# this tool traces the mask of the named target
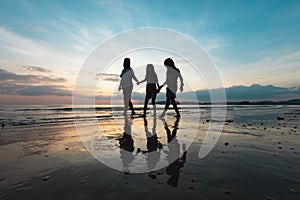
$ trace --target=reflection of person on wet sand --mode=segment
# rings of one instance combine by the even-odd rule
[[[160,142],[159,144],[158,138],[156,132],[156,117],[154,117],[153,120],[152,134],[149,130],[148,127],[148,122],[146,118],[144,118],[144,126],[147,139],[147,156],[146,160],[148,165],[148,169],[150,170],[155,168],[156,164],[159,162],[160,158],[160,149],[162,148],[162,144]]]
[[[132,139],[131,132],[131,122],[129,122],[128,118],[125,114],[124,132],[121,138],[119,138],[120,151],[121,157],[123,164],[123,169],[125,173],[129,173],[129,166],[132,162],[134,159],[133,150],[134,152],[134,140]]]
[[[146,75],[145,79],[139,82],[138,84],[142,83],[146,81],[147,83],[146,88],[146,92],[144,104],[144,110],[143,117],[146,117],[147,106],[150,99],[152,99],[152,103],[154,112],[155,115],[156,113],[156,107],[155,102],[157,94],[158,89],[159,87],[157,75],[152,64],[148,64],[146,70]]]
[[[187,152],[186,149],[185,144],[182,145],[182,149],[183,153],[180,157],[180,145],[176,137],[177,132],[180,118],[176,118],[176,119],[173,130],[171,131],[166,121],[163,119],[165,129],[167,134],[168,146],[169,152],[168,150],[167,158],[170,164],[167,168],[167,174],[171,176],[170,177],[167,182],[167,184],[176,187],[178,184],[179,177],[181,170],[184,166],[184,164],[186,160],[186,156]]]
[[[120,76],[121,77],[121,81],[118,89],[119,91],[122,89],[123,89],[124,111],[124,115],[127,114],[128,109],[128,105],[130,108],[133,116],[135,113],[131,99],[132,91],[133,87],[132,80],[133,78],[138,84],[138,81],[134,73],[134,72],[130,66],[130,59],[125,57],[123,65],[124,68]]]
[[[178,117],[180,117],[180,114],[177,105],[176,100],[177,84],[177,80],[179,77],[181,84],[180,89],[181,93],[183,91],[183,87],[184,85],[182,76],[179,69],[175,66],[174,62],[171,58],[167,58],[164,62],[164,64],[167,68],[167,74],[165,83],[161,86],[160,85],[159,90],[165,85],[167,85],[166,92],[166,102],[164,110],[160,117],[163,118],[165,115],[169,107],[171,101],[175,110],[177,118]]]

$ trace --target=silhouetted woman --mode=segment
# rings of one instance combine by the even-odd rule
[[[124,107],[124,115],[127,114],[128,109],[128,105],[129,106],[132,112],[132,115],[135,114],[132,102],[131,101],[131,96],[133,87],[132,80],[133,78],[138,84],[138,81],[134,73],[134,72],[130,66],[130,59],[125,57],[123,65],[124,68],[120,76],[121,77],[121,81],[119,87],[119,92],[122,88],[123,89]]]
[[[167,68],[166,79],[165,83],[161,86],[160,85],[159,90],[165,85],[167,85],[166,92],[166,102],[164,110],[160,117],[164,117],[169,107],[171,101],[173,105],[173,106],[175,110],[177,118],[178,117],[180,117],[180,113],[179,113],[176,101],[177,83],[177,79],[179,78],[181,83],[180,90],[182,93],[184,84],[183,83],[183,79],[179,69],[175,66],[174,62],[171,58],[167,58],[164,62],[164,64]]]
[[[144,103],[144,110],[143,117],[146,117],[147,106],[150,99],[151,98],[154,111],[154,114],[156,114],[156,107],[155,102],[157,94],[158,89],[159,87],[157,75],[152,64],[148,64],[146,68],[146,74],[145,79],[139,82],[138,84],[142,83],[146,81],[147,82],[146,89],[146,93]]]

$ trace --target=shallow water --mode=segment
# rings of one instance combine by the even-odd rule
[[[0,148],[1,152],[0,169],[0,199],[35,199],[39,198],[48,199],[118,199],[141,198],[145,199],[162,198],[180,199],[184,198],[207,199],[298,199],[300,190],[300,159],[299,155],[300,143],[299,129],[300,125],[300,106],[240,106],[216,107],[217,111],[226,108],[226,120],[234,120],[225,122],[223,131],[214,148],[205,158],[199,159],[198,154],[209,126],[220,122],[210,120],[211,106],[182,106],[181,112],[182,116],[178,123],[171,109],[165,119],[154,118],[151,109],[146,121],[142,118],[127,118],[130,124],[131,138],[124,138],[124,134],[128,129],[120,107],[111,108],[107,107],[97,107],[95,112],[87,106],[75,108],[82,130],[87,134],[79,137],[74,122],[73,113],[69,106],[62,105],[49,107],[35,106],[15,106],[1,107],[0,116],[5,125],[0,131]],[[100,155],[121,165],[123,171],[118,171],[103,164],[93,157],[82,143],[86,141],[98,142],[94,149],[99,148]],[[122,149],[129,150],[132,160],[121,159]],[[133,174],[132,170],[146,166],[149,172]],[[171,137],[175,141],[171,146],[168,141]],[[150,137],[154,132],[158,136],[154,139]],[[162,106],[158,108],[157,114],[160,114]],[[155,152],[151,157],[148,152]],[[277,117],[285,118],[277,121]],[[103,137],[99,137],[100,130]]]

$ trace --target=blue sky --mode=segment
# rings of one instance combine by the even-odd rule
[[[145,27],[158,27],[167,28],[179,31],[191,37],[207,49],[209,54],[217,65],[226,87],[237,85],[244,85],[249,86],[255,83],[263,85],[274,85],[282,87],[298,87],[300,74],[300,39],[299,35],[300,29],[300,1],[165,1],[88,1],[84,0],[66,1],[60,0],[46,1],[12,0],[0,2],[0,68],[8,72],[23,75],[29,74],[54,78],[64,78],[66,82],[42,82],[38,84],[31,80],[28,85],[45,85],[67,90],[71,89],[81,64],[91,51],[100,43],[118,33],[131,29]],[[35,66],[48,70],[44,71],[28,71],[28,66]],[[5,87],[2,91],[9,90]]]

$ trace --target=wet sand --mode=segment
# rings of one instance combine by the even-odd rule
[[[209,118],[203,117],[200,121],[199,132],[190,148],[188,148],[185,157],[178,160],[170,166],[151,172],[137,174],[121,172],[110,168],[101,163],[92,156],[82,144],[73,123],[61,126],[28,127],[24,126],[14,127],[6,126],[0,130],[0,148],[1,152],[0,171],[0,199],[7,199],[139,199],[246,199],[298,199],[300,191],[300,138],[299,134],[300,120],[299,110],[297,108],[294,113],[279,115],[285,119],[278,119],[274,115],[268,121],[258,120],[258,116],[241,117],[235,118],[238,113],[228,111],[228,121],[225,125],[223,132],[216,145],[209,155],[202,159],[198,159],[198,152],[209,123]],[[99,120],[100,125],[107,127],[107,133],[116,143],[124,131],[112,128],[115,120]],[[189,130],[180,125],[176,137],[182,139]],[[133,119],[133,123],[143,125],[142,118]],[[167,120],[174,122],[172,114],[167,116]],[[159,139],[164,143],[164,139],[162,135]],[[189,114],[182,111],[184,117]]]

